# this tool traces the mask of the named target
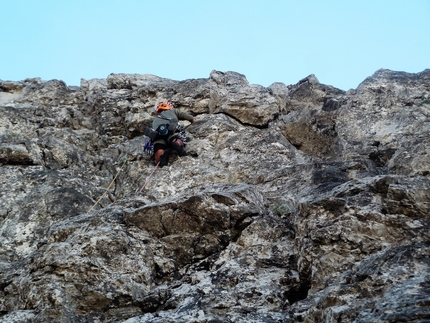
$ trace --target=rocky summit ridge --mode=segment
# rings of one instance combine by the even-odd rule
[[[209,78],[176,81],[151,75],[111,74],[105,79],[82,80],[80,87],[72,87],[59,80],[42,81],[39,77],[16,82],[0,80],[0,322],[125,322],[129,323],[202,322],[430,322],[430,248],[429,235],[430,181],[430,70],[412,74],[381,69],[363,81],[357,88],[346,91],[320,83],[313,74],[292,85],[275,83],[268,87],[250,84],[244,75],[234,72],[211,71]],[[154,161],[143,152],[145,127],[150,126],[155,102],[166,98],[177,108],[190,112],[197,121],[186,125],[188,157],[172,155],[168,166],[154,170]]]

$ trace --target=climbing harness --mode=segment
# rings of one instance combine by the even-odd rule
[[[157,137],[158,132],[155,131],[149,128],[147,128],[146,127],[144,135],[148,137],[145,142],[143,149],[144,153],[148,156],[152,156],[154,153],[154,141]],[[179,139],[186,145],[186,135],[185,131],[186,127],[182,124],[178,124],[175,131],[174,138],[178,138]]]
[[[161,162],[158,162],[151,173],[146,180],[144,184],[140,189],[141,190],[136,190],[136,196],[142,192],[142,191],[145,187],[149,181],[150,179],[157,169],[160,163]]]

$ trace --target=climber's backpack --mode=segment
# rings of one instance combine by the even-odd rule
[[[157,137],[158,133],[158,132],[148,127],[144,129],[144,135],[148,137],[152,140],[153,140]]]
[[[152,130],[154,129],[148,127],[144,129],[144,135],[150,138],[146,140],[146,141],[144,145],[144,152],[149,156],[153,155],[154,151],[154,141],[158,136],[158,138],[162,138],[167,136],[166,132],[168,125],[164,124],[162,124],[156,129],[158,130]],[[185,146],[186,144],[186,139],[185,128],[182,124],[178,124],[176,136],[172,138],[177,138],[182,140]]]
[[[156,130],[159,136],[163,138],[164,137],[166,137],[169,133],[169,128],[167,124],[160,124],[157,128]]]

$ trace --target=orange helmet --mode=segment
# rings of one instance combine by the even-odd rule
[[[167,101],[163,101],[159,102],[155,110],[156,113],[159,113],[163,111],[172,109],[173,107],[171,103]]]

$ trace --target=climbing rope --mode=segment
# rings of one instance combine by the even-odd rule
[[[152,156],[154,153],[154,143],[152,139],[148,138],[145,143],[144,146],[144,151],[148,156]],[[185,129],[187,128],[180,124],[178,124],[177,129],[176,138],[181,139],[184,144],[186,143],[186,136]],[[151,173],[146,180],[143,186],[138,190],[136,190],[135,194],[136,196],[140,194],[148,183],[150,179],[157,169],[159,165],[160,162],[158,162]]]
[[[107,195],[109,199],[113,202],[113,198],[111,196],[108,192],[126,163],[129,161],[125,158],[123,163],[121,167],[116,174],[104,193],[102,195],[89,210],[88,213],[92,211],[95,206]],[[144,146],[144,152],[148,155],[153,155],[154,152],[153,141],[152,139],[148,139]],[[136,196],[140,194],[148,183],[150,179],[157,169],[160,162],[158,162],[150,174],[141,188],[135,192]],[[185,127],[182,125],[178,125],[178,132],[177,137],[185,143],[186,141]]]
[[[145,186],[146,186],[150,179],[157,169],[160,163],[160,160],[156,165],[151,173],[148,177],[144,184],[140,189],[141,190],[136,190],[136,196],[141,193]]]
[[[87,213],[91,212],[92,210],[102,199],[104,197],[107,195],[109,190],[115,181],[119,174],[122,170],[124,166],[128,161],[128,160],[129,159],[125,158],[123,163],[121,167],[118,171],[109,185],[106,190],[102,195],[89,210]],[[110,196],[109,195],[109,199],[112,200]]]

